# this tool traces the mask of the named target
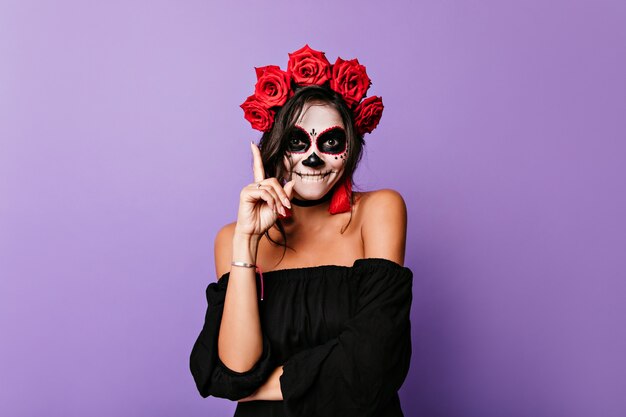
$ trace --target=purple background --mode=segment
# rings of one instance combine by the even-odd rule
[[[401,397],[406,416],[477,417],[525,416],[618,417],[626,416],[626,283],[626,171],[626,7],[621,1],[333,1],[301,2],[47,1],[1,0],[0,7],[0,411],[1,416],[231,416],[236,404],[227,400],[199,397],[188,369],[188,355],[203,322],[205,286],[214,279],[213,239],[220,226],[235,219],[240,189],[251,180],[249,139],[257,139],[238,106],[254,90],[254,66],[273,64],[286,68],[287,54],[306,44],[326,52],[329,59],[359,57],[373,81],[369,94],[383,96],[386,110],[378,130],[366,137],[367,150],[355,180],[364,189],[394,188],[402,193],[410,210],[406,264],[414,271],[413,360]]]

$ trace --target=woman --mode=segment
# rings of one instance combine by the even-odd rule
[[[408,373],[411,351],[409,311],[412,299],[412,271],[403,266],[406,235],[406,208],[401,195],[392,190],[353,192],[351,179],[360,159],[364,134],[374,130],[382,112],[382,100],[375,96],[362,100],[371,82],[357,59],[329,64],[323,53],[305,46],[291,55],[286,73],[275,66],[257,68],[256,92],[241,105],[253,127],[264,132],[259,147],[252,144],[254,182],[241,190],[237,221],[222,227],[215,240],[215,262],[218,281],[208,285],[206,293],[208,305],[204,326],[191,352],[190,367],[201,396],[211,395],[238,401],[235,416],[403,416],[397,392]]]

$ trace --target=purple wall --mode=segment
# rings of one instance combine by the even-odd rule
[[[401,396],[407,416],[462,417],[623,417],[626,413],[626,305],[626,196],[626,122],[626,7],[622,1],[425,1],[261,2],[141,1],[43,1],[5,0],[0,3],[0,415],[4,416],[231,416],[236,403],[198,395],[188,368],[188,355],[203,322],[205,286],[214,278],[212,238],[223,224],[235,220],[239,190],[251,180],[249,140],[260,137],[243,118],[239,104],[253,91],[255,66],[287,64],[287,54],[308,43],[331,59],[359,57],[374,81],[370,93],[383,96],[386,108],[381,124],[367,140],[367,149],[356,179],[363,189],[394,188],[403,193],[409,209],[409,235],[406,263],[414,272],[413,362]]]

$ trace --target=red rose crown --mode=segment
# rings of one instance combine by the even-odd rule
[[[381,118],[383,109],[382,98],[375,96],[365,98],[368,90],[372,83],[367,74],[365,66],[361,65],[357,59],[347,60],[338,57],[335,64],[331,65],[325,56],[324,52],[313,50],[307,45],[294,52],[288,54],[289,59],[286,71],[282,71],[278,66],[272,65],[256,68],[257,80],[253,95],[249,96],[240,106],[243,110],[245,119],[251,123],[252,128],[264,132],[271,130],[276,112],[294,93],[294,86],[325,85],[342,96],[348,107],[353,111],[355,128],[359,135],[372,132],[377,126]]]

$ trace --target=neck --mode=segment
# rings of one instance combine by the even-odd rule
[[[302,200],[295,197],[292,197],[291,202],[293,204],[300,207],[307,207],[316,206],[322,204],[331,199],[333,194],[332,189],[320,198],[315,200]]]
[[[330,190],[329,192],[320,198],[315,200],[305,200],[294,196],[291,199],[292,207],[291,209],[292,215],[289,219],[284,221],[284,225],[290,229],[299,225],[306,224],[314,224],[325,221],[330,215],[328,211],[330,206],[330,201],[332,198],[333,190]]]

